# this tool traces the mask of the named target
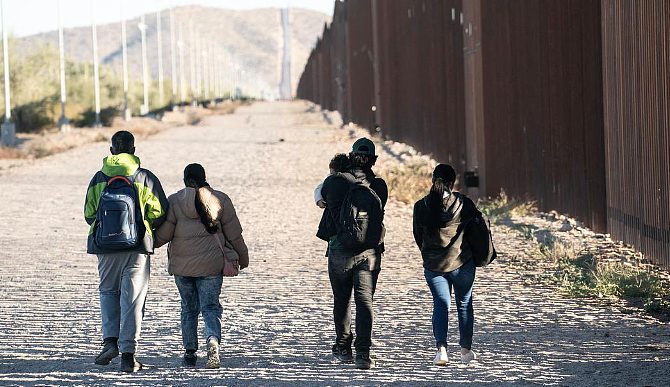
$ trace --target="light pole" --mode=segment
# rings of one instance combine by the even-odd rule
[[[65,61],[64,46],[63,31],[61,17],[60,0],[57,0],[57,13],[59,32],[59,43],[60,65],[61,106],[61,115],[58,122],[59,129],[64,132],[70,129],[69,121],[66,116],[65,111],[66,95],[65,72]]]
[[[171,102],[173,106],[173,110],[176,110],[177,90],[177,85],[176,62],[176,51],[175,47],[176,45],[174,27],[174,15],[173,8],[170,8],[169,12],[170,28],[170,36],[171,58],[171,75],[172,91],[172,95]]]
[[[183,27],[181,21],[179,24],[179,40],[177,44],[179,51],[179,72],[180,94],[180,105],[183,106],[186,98],[185,82],[184,69],[184,50],[183,31]]]
[[[196,85],[196,106],[199,106],[201,95],[201,89],[202,75],[200,64],[202,56],[201,55],[202,50],[201,49],[201,42],[199,30],[199,27],[197,27],[195,35],[195,51]]]
[[[209,82],[208,65],[209,61],[206,41],[202,51],[202,72],[203,76],[204,96],[204,101],[209,100]]]
[[[5,120],[0,129],[0,144],[6,146],[15,146],[15,127],[11,120],[10,86],[8,50],[7,34],[6,30],[4,2],[0,0],[0,10],[2,21],[3,57],[4,55],[4,72],[5,94]]]
[[[197,101],[196,94],[195,78],[196,68],[194,55],[195,49],[195,40],[193,23],[192,19],[189,19],[189,53],[190,73],[191,104],[196,107],[198,103]]]
[[[214,64],[216,59],[215,50],[214,45],[210,39],[209,43],[209,47],[210,59],[208,63],[209,68],[210,82],[210,86],[211,100],[214,105],[217,97],[216,92],[216,80]]]
[[[221,98],[221,86],[220,67],[221,57],[219,53],[219,48],[215,46],[215,53],[216,51],[214,67],[215,75],[215,82],[216,94],[217,100]]]
[[[123,78],[124,102],[124,111],[123,115],[125,121],[129,121],[131,119],[132,115],[128,102],[129,85],[128,72],[127,44],[126,23],[125,16],[123,10],[123,0],[120,1],[121,7],[121,26],[122,38]]]
[[[146,34],[147,26],[145,22],[145,17],[142,13],[140,23],[138,26],[141,32],[142,55],[143,67],[143,80],[144,102],[141,108],[141,115],[147,115],[149,111],[149,82],[147,61],[146,38]]]
[[[93,50],[94,72],[95,101],[95,109],[96,121],[94,125],[96,127],[101,127],[100,114],[100,96],[99,73],[98,55],[97,38],[97,30],[96,26],[95,15],[94,0],[91,0],[91,14],[92,30]]]
[[[161,12],[159,9],[157,12],[157,34],[158,48],[158,52],[159,90],[159,102],[161,109],[164,105],[164,87],[163,66],[162,43],[162,33]]]

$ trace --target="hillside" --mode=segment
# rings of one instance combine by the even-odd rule
[[[175,29],[175,39],[178,39],[178,27],[181,22],[183,31],[185,76],[187,83],[190,78],[189,52],[190,47],[189,20],[193,20],[194,27],[199,27],[203,41],[210,41],[222,52],[228,53],[238,66],[256,75],[276,93],[280,80],[281,55],[283,46],[280,10],[275,8],[242,11],[196,6],[174,7]],[[292,60],[292,84],[294,91],[312,47],[323,30],[324,23],[329,22],[329,15],[305,9],[291,8],[290,13]],[[97,26],[100,63],[118,74],[122,71],[121,23],[114,23]],[[92,62],[92,40],[90,26],[64,30],[66,56],[71,59]],[[140,19],[136,18],[127,21],[128,56],[130,77],[139,79],[142,75],[141,36],[138,26]],[[147,53],[152,79],[158,79],[158,51],[156,13],[146,15],[147,31]],[[167,81],[171,78],[169,10],[162,10],[161,15],[164,77]],[[57,30],[20,39],[20,50],[25,53],[35,47],[50,43],[56,48],[58,43]],[[179,58],[177,49],[177,72],[179,68]]]

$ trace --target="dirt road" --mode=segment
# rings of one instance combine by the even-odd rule
[[[85,188],[108,151],[108,143],[91,144],[0,173],[0,386],[211,386],[376,386],[510,385],[605,386],[670,386],[670,334],[668,326],[586,301],[568,299],[547,288],[523,286],[518,270],[506,267],[505,258],[524,253],[525,240],[497,229],[494,237],[503,256],[496,265],[479,271],[475,291],[475,345],[481,359],[465,367],[453,359],[446,368],[432,366],[431,297],[423,277],[419,255],[411,236],[411,207],[391,201],[387,207],[387,248],[377,293],[374,352],[379,367],[366,373],[332,361],[329,353],[334,334],[331,319],[332,297],[327,276],[324,243],[314,237],[320,213],[311,199],[314,187],[328,173],[327,163],[334,153],[348,151],[352,141],[343,139],[343,130],[330,126],[303,102],[261,103],[239,109],[236,114],[209,118],[202,126],[174,128],[135,144],[143,165],[159,176],[168,194],[181,188],[183,167],[192,161],[204,164],[211,185],[229,194],[237,208],[250,249],[251,265],[240,277],[224,280],[223,307],[222,369],[208,370],[183,368],[179,321],[179,297],[172,278],[167,274],[165,249],[153,256],[149,298],[138,358],[150,368],[130,376],[118,372],[118,359],[107,367],[92,364],[100,345],[96,258],[85,253],[87,227],[82,217]],[[457,360],[456,316],[452,313],[449,355]]]

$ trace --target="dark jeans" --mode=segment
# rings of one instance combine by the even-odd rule
[[[328,262],[329,275],[334,297],[334,306],[333,310],[336,335],[336,346],[350,349],[353,337],[351,330],[351,313],[350,302],[353,289],[356,311],[356,336],[354,344],[357,353],[370,353],[373,318],[373,298],[380,270],[381,254],[371,250],[355,255],[347,251],[331,249],[329,253]]]
[[[223,274],[205,277],[186,277],[175,275],[174,278],[181,297],[181,324],[183,344],[186,350],[198,350],[197,332],[198,324],[198,316],[201,312],[205,326],[205,341],[213,335],[220,343],[221,331],[221,327],[222,307],[219,300],[222,284]]]
[[[459,343],[462,348],[471,349],[473,332],[474,316],[472,301],[472,290],[477,269],[472,259],[457,269],[447,273],[435,272],[424,269],[425,278],[433,296],[434,305],[432,318],[433,330],[437,346],[446,345],[448,325],[448,314],[450,307],[452,287],[455,295],[458,316],[460,339]]]

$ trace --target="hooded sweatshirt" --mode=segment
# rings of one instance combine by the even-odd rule
[[[481,215],[472,201],[464,195],[454,191],[453,194],[444,199],[444,207],[440,214],[440,219],[437,225],[433,225],[429,217],[431,212],[428,206],[428,195],[415,203],[413,215],[413,230],[415,241],[420,249],[423,260],[423,267],[428,270],[436,272],[450,272],[459,268],[473,258],[470,247],[464,236],[466,223],[476,217]]]
[[[219,245],[213,237],[219,238],[224,248],[226,258],[230,260],[239,259],[240,268],[246,268],[249,263],[248,250],[242,235],[242,228],[231,200],[225,193],[204,187],[198,189],[187,187],[170,196],[168,200],[170,204],[166,220],[156,232],[156,246],[159,247],[169,242],[168,253],[169,262],[167,271],[172,275],[191,277],[201,277],[220,274],[223,270],[224,256]],[[210,234],[203,224],[195,206],[196,192],[200,193],[206,211],[211,218],[219,222],[216,234]]]
[[[125,153],[104,157],[102,169],[95,174],[89,184],[86,196],[84,210],[85,219],[90,226],[87,245],[87,253],[92,254],[117,253],[120,251],[106,251],[95,244],[94,236],[99,199],[109,180],[114,177],[119,176],[129,177],[134,176],[134,186],[137,192],[142,219],[140,230],[143,234],[142,241],[137,246],[125,251],[152,254],[154,250],[153,230],[159,226],[163,221],[167,212],[168,202],[160,182],[156,176],[148,170],[140,167],[140,160],[137,156]]]

